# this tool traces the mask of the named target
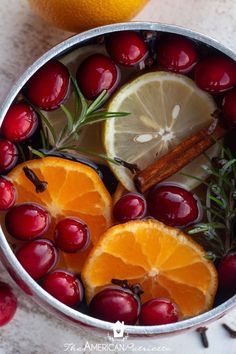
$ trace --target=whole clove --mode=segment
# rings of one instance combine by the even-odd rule
[[[206,332],[209,329],[206,327],[201,327],[197,328],[197,331],[200,335],[202,344],[204,348],[208,348],[209,347],[209,343]]]
[[[231,338],[236,338],[236,330],[234,330],[226,324],[224,323],[223,322],[222,326],[229,334]]]
[[[45,191],[47,189],[48,183],[45,181],[41,181],[37,176],[32,170],[25,166],[24,168],[23,166],[23,170],[24,172],[26,177],[32,182],[35,187],[37,193],[41,193]]]

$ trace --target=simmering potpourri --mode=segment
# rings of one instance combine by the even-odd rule
[[[91,40],[67,54],[48,62],[31,77],[8,110],[1,127],[0,152],[0,202],[1,218],[5,234],[18,260],[32,278],[59,301],[91,316],[110,322],[122,321],[126,324],[151,326],[177,322],[200,314],[223,302],[236,293],[236,125],[236,62],[216,50],[184,36],[168,33],[140,31],[120,31]]]

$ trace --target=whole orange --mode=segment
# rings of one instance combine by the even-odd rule
[[[32,8],[43,18],[50,23],[62,29],[74,32],[78,32],[95,27],[112,23],[127,21],[138,13],[149,0],[39,0],[28,0]]]

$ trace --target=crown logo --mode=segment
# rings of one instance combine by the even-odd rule
[[[112,328],[113,330],[113,334],[114,338],[123,338],[124,336],[124,321],[120,322],[121,321],[117,321],[116,324],[115,322]]]

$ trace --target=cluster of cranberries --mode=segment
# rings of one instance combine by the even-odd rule
[[[13,237],[26,243],[17,250],[16,256],[21,264],[33,279],[42,281],[42,287],[57,299],[70,306],[74,306],[80,303],[83,297],[83,288],[81,283],[76,276],[66,271],[57,269],[51,272],[57,262],[58,256],[58,249],[64,252],[73,253],[85,250],[89,244],[90,236],[89,230],[86,224],[81,220],[77,218],[69,217],[62,219],[56,224],[54,235],[54,242],[43,237],[50,227],[51,217],[46,209],[35,203],[24,203],[13,206],[16,198],[16,192],[12,183],[1,176],[0,183],[0,210],[7,211],[5,217],[5,226],[9,234]]]
[[[82,301],[83,295],[83,289],[81,283],[76,276],[66,271],[57,269],[51,272],[58,260],[58,249],[64,252],[73,253],[85,250],[89,243],[90,236],[88,227],[84,222],[77,218],[68,217],[60,220],[55,227],[54,238],[54,242],[42,237],[46,234],[50,226],[51,218],[47,210],[41,206],[35,203],[25,203],[15,205],[7,211],[5,218],[5,225],[8,232],[12,237],[27,242],[16,251],[16,256],[21,264],[33,279],[42,281],[42,287],[56,298],[69,306],[73,306],[78,304]]]
[[[236,92],[234,88],[236,84],[236,65],[234,61],[222,55],[216,54],[212,54],[206,57],[199,52],[197,44],[186,37],[174,34],[163,34],[156,39],[155,50],[156,69],[170,71],[182,74],[188,74],[194,77],[196,84],[203,90],[215,95],[223,94],[222,109],[226,118],[232,123],[236,123]],[[132,31],[124,31],[108,35],[105,39],[105,44],[108,56],[101,54],[95,54],[88,57],[82,62],[77,72],[77,80],[80,88],[84,95],[88,99],[94,99],[104,90],[113,91],[119,82],[120,72],[119,66],[131,67],[136,66],[141,62],[145,62],[149,55],[148,41],[143,38],[140,34]]]
[[[132,220],[143,219],[147,214],[147,217],[152,217],[168,225],[183,228],[195,222],[201,217],[201,209],[197,198],[192,193],[181,187],[173,184],[161,184],[163,185],[158,185],[151,190],[147,196],[147,202],[143,195],[136,193],[130,193],[126,194],[119,199],[114,206],[113,211],[113,215],[116,221],[120,223]]]
[[[17,204],[8,211],[5,216],[5,226],[10,235],[15,238],[22,241],[32,241],[17,252],[24,252],[25,256],[28,249],[32,250],[38,247],[38,239],[47,233],[50,225],[51,218],[47,210],[41,206],[35,203],[24,203],[20,204]],[[55,227],[54,240],[57,247],[63,252],[74,253],[85,249],[88,245],[90,236],[87,225],[81,219],[70,217],[68,217],[60,220]],[[50,244],[46,243],[44,247],[48,248]],[[55,252],[51,253],[55,255]]]
[[[13,184],[6,177],[0,177],[0,210],[6,211],[5,221],[6,229],[12,237],[25,242],[16,252],[16,257],[33,279],[40,280],[43,288],[63,303],[72,306],[78,305],[83,299],[83,290],[81,282],[75,275],[63,270],[56,269],[52,271],[58,259],[58,249],[64,252],[73,253],[83,250],[88,246],[90,237],[87,225],[77,218],[66,218],[59,221],[55,228],[53,243],[45,237],[51,223],[51,217],[46,209],[37,204],[29,203],[15,205],[16,191]],[[236,64],[230,58],[214,53],[206,57],[198,48],[198,44],[186,37],[173,34],[162,34],[156,37],[152,52],[154,66],[158,69],[191,76],[202,90],[220,98],[221,108],[227,120],[232,124],[236,123]],[[37,108],[47,111],[56,109],[67,99],[70,89],[70,76],[67,68],[57,60],[50,60],[33,75],[24,88],[23,93],[27,100],[14,103],[9,109],[1,127],[0,152],[0,174],[4,175],[17,164],[19,154],[17,145],[32,137],[40,124],[37,113]],[[93,100],[105,89],[111,94],[119,83],[121,67],[136,67],[148,60],[150,55],[148,39],[133,31],[122,31],[105,36],[105,45],[107,54],[92,54],[79,65],[76,76],[78,86],[86,99]],[[171,226],[183,228],[195,222],[202,216],[198,200],[192,193],[177,185],[163,184],[157,186],[150,191],[146,198],[138,193],[130,193],[121,197],[114,206],[113,213],[114,219],[119,223],[150,217],[157,219]],[[152,325],[169,323],[177,321],[179,316],[177,306],[167,299],[152,299],[141,306],[139,298],[132,290],[119,287],[108,287],[95,295],[89,306],[90,312],[94,317],[113,322],[119,320],[129,324]],[[16,299],[7,285],[0,282],[0,325],[6,323],[13,316],[16,306]],[[223,259],[219,267],[220,282],[223,287],[232,289],[236,281],[236,254],[230,254]]]
[[[108,287],[95,295],[92,299],[89,305],[90,314],[99,319],[110,322],[124,321],[125,324],[130,325],[134,325],[138,322],[141,325],[158,325],[178,322],[180,314],[177,305],[168,299],[162,298],[156,298],[146,302],[141,305],[140,298],[134,291],[120,287]]]
[[[39,124],[38,116],[33,106],[43,110],[52,110],[58,108],[61,103],[65,100],[69,91],[69,87],[70,79],[68,69],[63,64],[56,60],[51,60],[35,73],[28,82],[24,89],[24,94],[30,104],[24,101],[16,102],[10,107],[5,117],[1,127],[0,150],[0,174],[6,174],[15,166],[18,160],[19,156],[17,145],[18,144],[28,140],[36,131]]]

